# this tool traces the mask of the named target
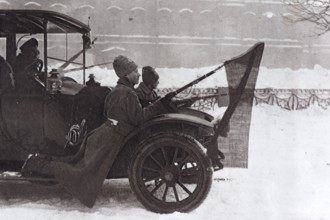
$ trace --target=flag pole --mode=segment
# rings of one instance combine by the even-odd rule
[[[174,91],[173,93],[173,97],[179,93],[180,93],[186,89],[198,83],[208,77],[212,75],[219,70],[224,67],[227,63],[228,62],[224,62],[223,64],[219,66],[215,69],[209,72],[193,81]]]

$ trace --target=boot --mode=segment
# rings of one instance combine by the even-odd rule
[[[52,171],[50,163],[51,163],[52,159],[50,156],[40,154],[36,153],[38,154],[30,154],[22,167],[21,173],[23,177],[28,177],[37,176],[41,176],[37,174],[39,174],[47,176],[52,176]]]

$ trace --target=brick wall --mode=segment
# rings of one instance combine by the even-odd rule
[[[217,64],[242,52],[257,41],[262,41],[266,42],[263,65],[271,68],[280,67],[289,67],[293,68],[312,67],[317,63],[326,67],[330,67],[327,61],[330,54],[330,46],[327,42],[325,37],[317,38],[313,36],[311,26],[304,24],[294,26],[286,25],[282,15],[288,13],[287,8],[280,1],[262,0],[159,0],[152,1],[148,0],[53,0],[37,0],[33,1],[23,0],[7,0],[0,3],[0,8],[17,9],[41,9],[58,11],[69,15],[90,25],[93,31],[93,36],[98,38],[93,50],[89,51],[93,63],[100,63],[111,59],[118,54],[125,54],[135,60],[141,65],[151,65],[159,67],[199,67]]]

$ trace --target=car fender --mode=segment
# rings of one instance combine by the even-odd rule
[[[212,123],[202,118],[190,115],[175,113],[170,113],[157,116],[147,121],[140,126],[133,130],[125,139],[121,151],[116,158],[109,174],[107,178],[121,178],[126,177],[127,173],[127,169],[130,163],[132,156],[139,150],[137,146],[144,140],[150,136],[162,133],[181,133],[190,136],[203,145],[208,138],[214,135],[214,127]]]
[[[148,121],[144,123],[136,129],[131,132],[126,139],[125,143],[130,140],[136,136],[148,130],[152,130],[153,133],[157,132],[163,132],[167,128],[171,128],[170,132],[171,131],[176,132],[180,132],[185,133],[183,129],[196,129],[197,133],[195,134],[199,137],[206,135],[211,137],[214,133],[214,125],[210,122],[202,118],[196,116],[184,114],[176,113],[171,113],[167,114],[163,114],[155,117]]]

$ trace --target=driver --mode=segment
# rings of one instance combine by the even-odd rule
[[[23,44],[20,48],[21,52],[16,58],[16,62],[14,70],[14,76],[17,90],[27,92],[26,90],[33,90],[35,86],[33,86],[34,79],[28,74],[35,74],[39,72],[42,64],[42,62],[39,58],[38,42],[35,38],[31,38]]]

